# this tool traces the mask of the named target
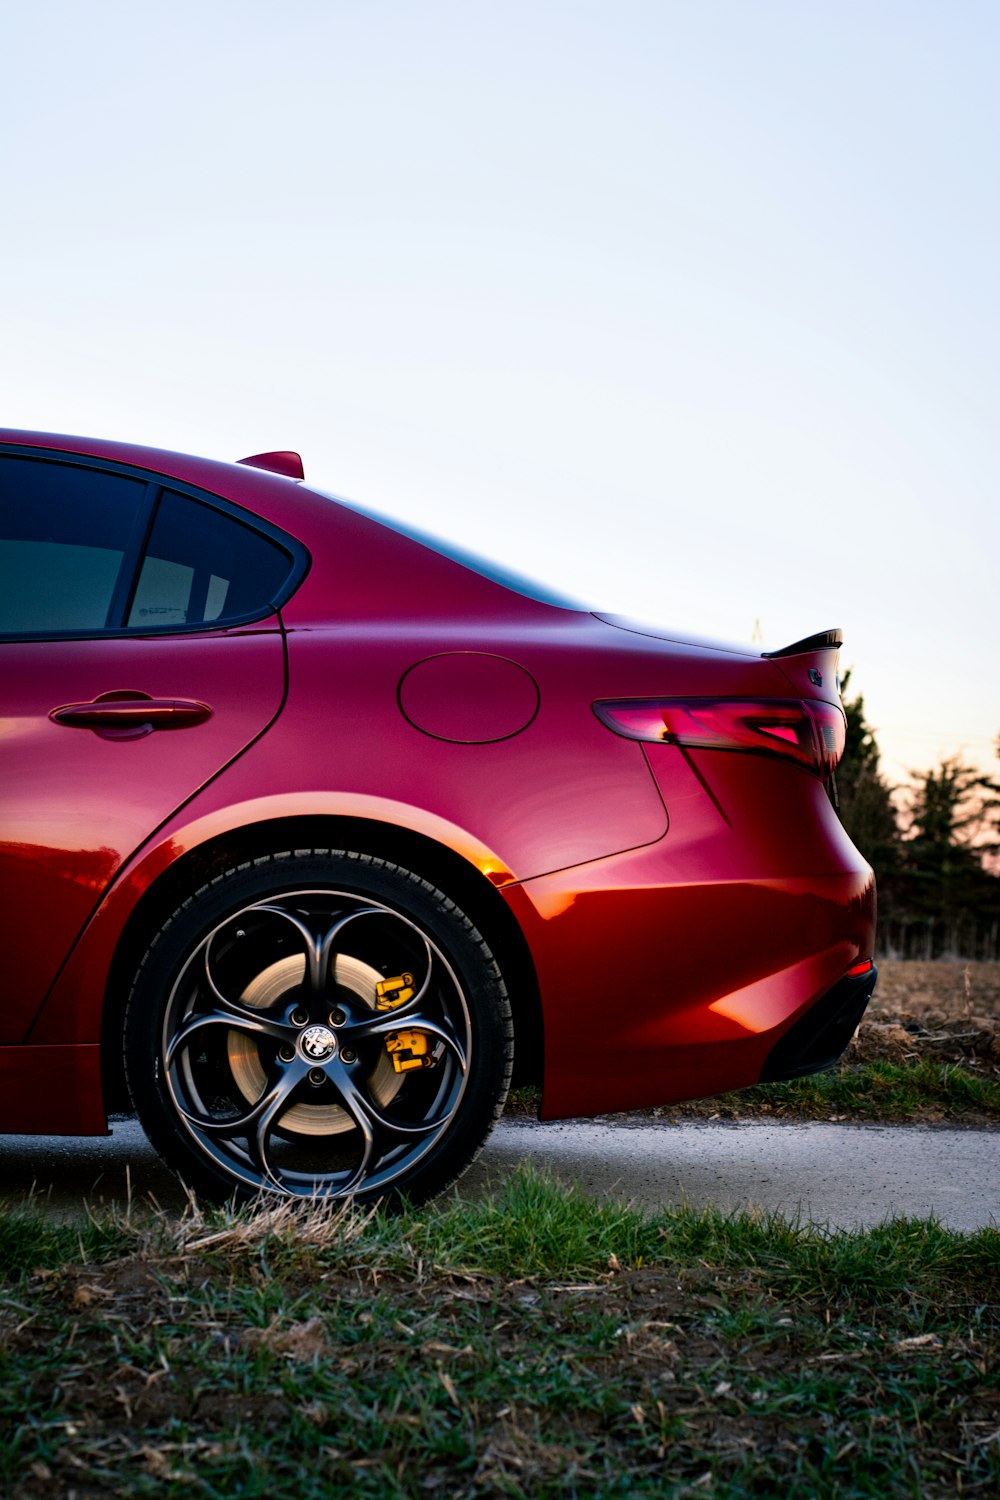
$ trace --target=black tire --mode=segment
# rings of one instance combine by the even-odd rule
[[[498,966],[480,933],[451,899],[424,879],[385,860],[346,851],[306,850],[269,855],[228,871],[197,891],[167,920],[142,961],[128,1001],[124,1038],[127,1078],[137,1112],[151,1143],[191,1188],[216,1201],[256,1196],[261,1190],[301,1197],[426,1200],[452,1183],[474,1161],[504,1104],[514,1056],[510,1004]]]

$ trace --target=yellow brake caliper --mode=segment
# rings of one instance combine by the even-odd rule
[[[425,1033],[413,1030],[389,1034],[386,1039],[386,1048],[391,1056],[395,1071],[401,1073],[434,1065],[435,1059],[428,1051],[428,1040]]]
[[[376,986],[376,1011],[383,1012],[395,1010],[412,999],[415,992],[413,985],[413,975],[407,971],[397,976],[378,982]]]
[[[386,1035],[386,1049],[392,1059],[394,1069],[398,1074],[434,1065],[436,1060],[430,1052],[426,1034],[418,1030],[403,1030]],[[407,971],[399,975],[379,982],[376,986],[376,1010],[380,1012],[391,1012],[406,1004],[414,996],[413,975]]]

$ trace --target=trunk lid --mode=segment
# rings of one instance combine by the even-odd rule
[[[843,638],[840,629],[831,629],[817,633],[777,650],[762,653],[763,657],[769,660],[781,671],[798,695],[807,698],[819,698],[840,704],[839,656]]]

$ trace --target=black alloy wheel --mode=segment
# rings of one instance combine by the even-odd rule
[[[303,1198],[428,1198],[450,1184],[475,1158],[503,1106],[514,1056],[510,1003],[497,965],[482,936],[449,897],[418,876],[384,860],[345,851],[310,850],[271,855],[226,872],[192,895],[161,929],[140,966],[125,1015],[125,1056],[130,1088],[141,1123],[157,1150],[193,1189],[219,1201],[269,1192]]]

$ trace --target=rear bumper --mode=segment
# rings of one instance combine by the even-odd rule
[[[760,1077],[760,1082],[773,1082],[793,1079],[820,1071],[834,1063],[846,1048],[863,1016],[875,988],[877,970],[874,965],[861,975],[846,975],[821,996],[784,1034],[767,1055]]]
[[[869,970],[858,985],[847,971],[873,953],[876,894],[871,870],[857,855],[855,869],[796,878],[684,879],[699,873],[667,839],[659,845],[501,889],[532,953],[544,1015],[544,1075],[541,1118],[554,1119],[655,1106],[722,1093],[758,1083],[773,1054],[787,1066],[820,1067],[845,1046],[862,1008],[826,1001],[847,979],[850,997],[870,995],[875,978]],[[798,1039],[805,1031],[824,1033],[817,1049]],[[835,1023],[830,1038],[824,1036],[828,1009]],[[795,1035],[779,1052],[784,1036]]]

